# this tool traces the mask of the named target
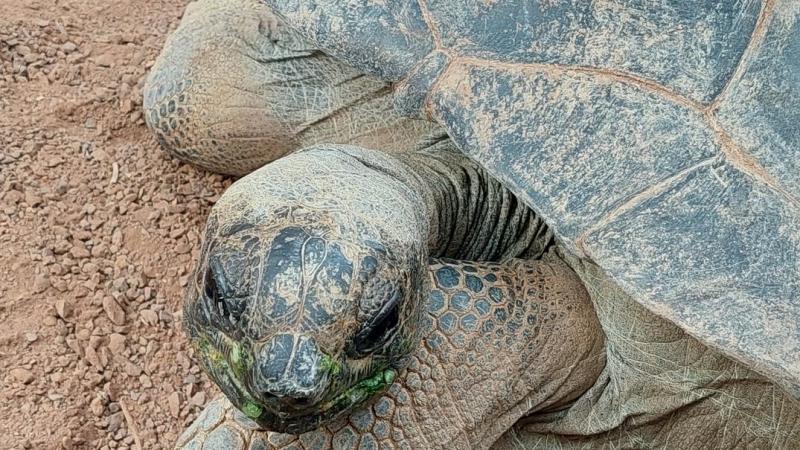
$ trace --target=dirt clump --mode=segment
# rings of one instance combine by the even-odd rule
[[[0,18],[0,332],[0,449],[167,449],[216,391],[195,363],[181,327],[181,303],[209,208],[232,180],[191,168],[164,155],[145,128],[141,108],[143,82],[168,33],[176,26],[186,1],[137,0],[98,2],[71,0],[52,2],[27,0],[5,3]]]

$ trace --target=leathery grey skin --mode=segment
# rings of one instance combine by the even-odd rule
[[[472,157],[549,223],[565,252],[595,263],[635,300],[700,340],[765,375],[800,398],[800,181],[800,127],[800,4],[795,0],[753,0],[559,2],[536,0],[493,2],[438,0],[391,2],[320,0],[264,0],[285,22],[325,52],[369,74],[397,83],[397,109],[440,122],[461,150]]]
[[[391,89],[386,83],[335,61],[308,44],[295,33],[282,25],[268,9],[253,1],[201,0],[189,3],[178,28],[168,39],[146,82],[144,104],[146,122],[166,151],[175,157],[214,172],[236,175],[244,175],[294,150],[318,143],[352,144],[391,152],[411,150],[420,135],[442,133],[441,128],[425,121],[413,120],[392,113],[392,102],[386,95]]]
[[[589,389],[572,403],[556,411],[539,411],[520,420],[493,444],[493,448],[795,448],[800,441],[798,404],[781,389],[764,377],[686,334],[682,328],[655,315],[632,298],[598,266],[588,260],[575,257],[566,246],[557,243],[558,257],[549,252],[544,255],[545,260],[563,259],[577,272],[587,288],[606,337],[606,366]],[[389,439],[383,439],[386,422],[393,424],[410,415],[419,423],[427,423],[421,435],[460,436],[473,409],[447,402],[431,406],[424,388],[412,395],[403,414],[396,406],[409,397],[400,394],[395,403],[367,402],[364,406],[316,431],[298,437],[254,430],[253,426],[224,401],[212,403],[179,443],[186,448],[355,448],[360,445],[369,449],[376,439],[387,449],[409,440],[396,428]],[[484,380],[466,387],[450,385],[451,381],[437,385],[454,398],[507,398],[503,386],[498,380]],[[414,369],[416,358],[411,358],[411,370],[399,371],[396,384],[412,389],[429,373],[427,368]],[[461,378],[465,355],[460,347],[447,347],[447,356],[455,360],[456,378]],[[454,448],[425,440],[414,448]],[[472,448],[484,448],[491,444],[488,440],[469,442]],[[376,408],[392,405],[389,415],[379,416]],[[191,62],[203,70],[207,61],[197,57]],[[504,414],[500,408],[486,414],[489,419]],[[431,374],[442,364],[430,358]],[[542,252],[532,247],[525,256],[533,257]],[[491,350],[500,355],[511,347],[502,346]],[[418,135],[414,140],[428,146],[430,141]],[[446,262],[459,272],[464,273],[462,265]],[[421,228],[431,218],[420,214]],[[492,179],[478,168],[476,174],[485,179]],[[265,148],[266,159],[275,158],[269,148]],[[211,152],[225,150],[218,146],[204,149]],[[480,192],[480,184],[471,184],[473,191]],[[232,155],[213,155],[223,161]],[[467,339],[477,339],[475,335],[466,332]],[[243,265],[234,263],[227,266],[235,269]],[[211,71],[220,69],[210,61]],[[229,411],[224,418],[218,414]]]

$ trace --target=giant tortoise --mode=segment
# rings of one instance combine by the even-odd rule
[[[298,434],[264,434],[222,400],[212,404],[178,444],[188,448],[338,447],[525,448],[797,448],[800,441],[799,288],[798,176],[794,172],[800,147],[800,4],[790,1],[608,2],[512,1],[508,2],[269,0],[270,11],[248,1],[201,0],[192,5],[154,67],[146,89],[147,121],[169,153],[209,169],[239,175],[278,158],[235,183],[220,199],[209,218],[203,249],[185,306],[186,327],[204,367],[236,407],[265,429]],[[273,12],[302,36],[283,27]]]

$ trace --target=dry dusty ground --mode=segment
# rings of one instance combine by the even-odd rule
[[[145,128],[141,113],[141,93],[145,75],[168,33],[176,26],[186,0],[0,0],[0,449],[88,448],[93,449],[168,448],[214,392],[194,362],[180,326],[181,300],[208,208],[231,181],[181,164],[163,155]]]

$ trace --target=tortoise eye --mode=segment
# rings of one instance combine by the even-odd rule
[[[356,334],[353,340],[352,347],[352,356],[357,357],[363,357],[381,347],[388,342],[396,330],[399,323],[399,310],[402,293],[400,289],[393,287],[379,309],[362,327]]]
[[[207,301],[207,304],[212,312],[222,317],[227,318],[230,312],[224,298],[221,296],[217,282],[211,269],[210,268],[206,271],[206,275],[204,281],[204,295]]]
[[[208,309],[213,315],[219,319],[224,328],[228,328],[234,325],[240,320],[245,308],[245,302],[234,296],[234,294],[218,265],[213,259],[205,273],[203,292]]]

